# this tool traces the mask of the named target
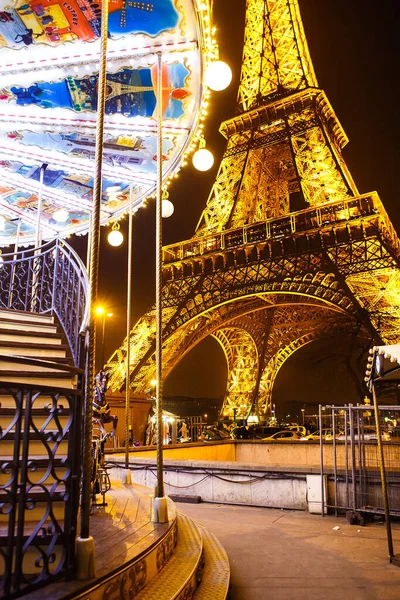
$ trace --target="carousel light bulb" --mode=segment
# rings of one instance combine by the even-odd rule
[[[193,166],[198,170],[203,172],[209,170],[213,166],[214,160],[213,154],[205,148],[201,148],[195,152],[192,158]]]
[[[109,234],[107,240],[108,238],[108,242],[111,246],[116,247],[120,246],[123,242],[123,234],[118,230],[120,229],[113,229]]]
[[[63,208],[58,210],[53,213],[53,219],[58,223],[65,223],[67,220],[69,216],[69,214],[67,210]]]
[[[207,68],[205,74],[205,83],[208,87],[214,91],[219,91],[223,90],[227,88],[231,82],[232,78],[232,72],[229,66],[224,62],[219,60],[210,63]]]
[[[173,203],[170,200],[162,198],[162,217],[165,218],[169,218],[174,212],[174,207]]]

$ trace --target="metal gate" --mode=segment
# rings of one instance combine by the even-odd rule
[[[319,413],[320,437],[320,461],[322,481],[326,481],[326,490],[323,496],[326,510],[336,513],[346,511],[362,513],[384,514],[384,502],[382,492],[382,484],[379,466],[379,452],[377,431],[373,408],[367,405],[347,405],[343,406],[320,406]],[[379,418],[390,516],[400,516],[400,406],[379,406]]]

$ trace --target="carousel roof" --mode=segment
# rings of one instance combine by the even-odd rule
[[[95,0],[0,0],[0,246],[6,246],[14,242],[20,222],[19,245],[33,244],[35,238],[40,172],[45,164],[42,200],[41,228],[43,240],[87,231],[92,204],[96,127],[97,89],[100,51],[101,1]],[[120,218],[129,207],[129,190],[132,189],[134,209],[139,208],[143,201],[154,193],[156,182],[157,53],[162,51],[163,171],[164,180],[173,175],[179,167],[195,135],[199,135],[201,115],[208,92],[202,86],[202,71],[213,46],[209,0],[153,0],[148,2],[125,0],[109,0],[106,111],[104,131],[102,224]]]

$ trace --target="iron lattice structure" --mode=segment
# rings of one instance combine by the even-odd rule
[[[225,416],[247,417],[251,412],[265,416],[271,407],[272,389],[277,373],[288,357],[304,345],[324,336],[349,335],[386,343],[396,343],[400,324],[399,241],[377,193],[359,195],[342,155],[342,149],[348,140],[324,92],[318,88],[300,16],[298,0],[247,0],[244,52],[236,116],[222,124],[220,130],[227,140],[227,147],[214,184],[192,239],[163,248],[163,377],[167,376],[184,355],[208,335],[214,336],[223,348],[228,366],[228,378],[223,410]],[[155,317],[152,308],[136,323],[131,335],[131,385],[138,391],[145,391],[154,375]],[[120,389],[125,383],[126,340],[107,362],[111,389]],[[303,202],[304,210],[290,211],[294,201]]]

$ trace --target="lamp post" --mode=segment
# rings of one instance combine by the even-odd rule
[[[102,327],[101,350],[101,370],[104,366],[105,356],[105,336],[106,318],[109,318],[113,316],[113,312],[106,312],[106,309],[102,306],[97,306],[95,310],[96,315],[100,316],[102,320]]]
[[[303,408],[301,409],[302,417],[302,425],[304,425],[305,419],[305,409]]]

